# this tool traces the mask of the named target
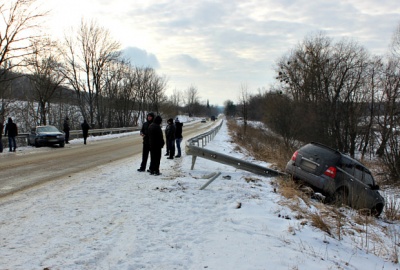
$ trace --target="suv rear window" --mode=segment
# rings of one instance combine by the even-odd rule
[[[321,174],[325,171],[327,167],[332,166],[336,166],[341,157],[340,153],[339,153],[332,149],[321,145],[311,143],[313,144],[308,144],[299,149],[299,154],[301,155],[302,159],[299,164],[299,166],[307,171],[312,172],[317,174]],[[314,164],[313,168],[310,166]]]

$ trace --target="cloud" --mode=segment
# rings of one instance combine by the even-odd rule
[[[198,59],[187,54],[182,54],[172,57],[170,61],[176,62],[175,63],[175,65],[178,66],[183,66],[182,69],[186,69],[189,68],[193,70],[201,70],[205,69],[205,67],[203,63]]]
[[[150,53],[149,53],[145,50],[135,47],[126,47],[122,52],[123,57],[126,58],[131,61],[132,64],[136,66],[143,67],[150,67],[156,69],[160,68],[160,64],[157,58],[154,54]]]
[[[372,53],[383,55],[386,51],[392,35],[399,22],[400,7],[397,0],[317,0],[313,1],[305,0],[228,0],[203,1],[193,0],[139,0],[127,5],[124,0],[90,0],[91,4],[85,5],[81,4],[82,0],[70,0],[67,5],[63,0],[51,0],[52,5],[59,12],[50,25],[55,25],[61,22],[71,22],[77,8],[67,13],[68,8],[79,7],[79,12],[89,18],[94,17],[112,33],[124,48],[124,54],[136,65],[157,68],[157,72],[168,77],[168,88],[184,89],[193,84],[197,86],[206,99],[212,92],[219,105],[243,83],[247,83],[252,90],[274,84],[276,75],[274,71],[275,62],[302,42],[306,36],[314,33],[323,32],[336,42],[344,38],[353,39]]]

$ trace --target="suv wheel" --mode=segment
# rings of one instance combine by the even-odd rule
[[[382,204],[378,204],[374,206],[371,210],[371,215],[376,216],[374,217],[378,217],[381,213],[383,211],[384,205]]]

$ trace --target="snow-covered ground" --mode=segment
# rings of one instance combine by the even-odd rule
[[[190,170],[192,158],[184,154],[180,159],[168,160],[163,157],[161,163],[161,176],[151,176],[147,173],[138,173],[141,156],[137,155],[125,160],[96,168],[42,185],[8,197],[0,199],[0,269],[200,269],[399,269],[399,265],[392,263],[389,255],[375,256],[377,249],[394,249],[397,245],[385,237],[380,245],[365,238],[366,248],[361,248],[364,237],[355,235],[342,235],[343,239],[339,240],[313,227],[310,222],[295,218],[296,214],[282,203],[285,199],[274,191],[273,178],[263,177],[210,161],[198,158],[193,170]],[[252,160],[252,158],[236,151],[224,124],[216,137],[205,147],[236,157]],[[204,190],[199,190],[209,179],[204,178],[214,171],[223,173]],[[398,230],[397,225],[387,224],[386,230]],[[78,139],[71,143],[81,143]]]

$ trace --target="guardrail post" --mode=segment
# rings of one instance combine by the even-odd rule
[[[208,185],[212,182],[220,175],[221,175],[221,172],[218,172],[217,174],[212,177],[209,181],[206,181],[208,182],[204,184],[200,189],[201,190],[205,189]]]
[[[193,155],[192,158],[192,163],[191,170],[193,170],[197,156]]]

